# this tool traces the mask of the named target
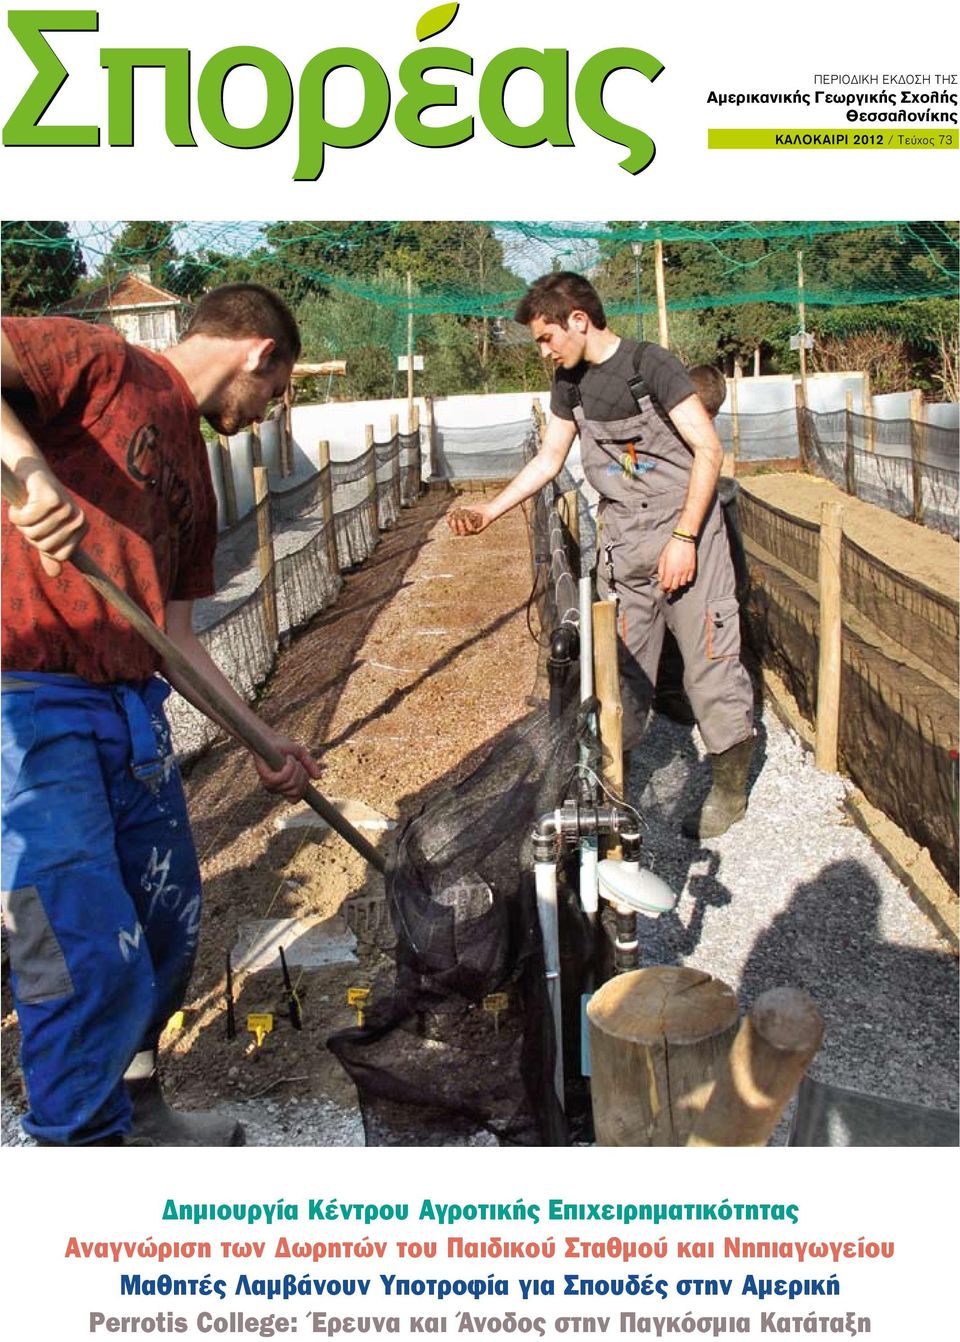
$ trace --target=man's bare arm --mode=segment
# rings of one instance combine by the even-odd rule
[[[562,469],[576,435],[576,428],[573,422],[552,416],[547,426],[541,447],[535,456],[492,501],[466,509],[458,508],[448,514],[447,521],[452,530],[459,535],[477,534],[498,518],[536,493],[557,476]]]

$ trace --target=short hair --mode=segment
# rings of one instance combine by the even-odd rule
[[[709,415],[713,417],[717,415],[727,395],[726,378],[714,365],[699,365],[689,369],[689,375],[696,391]]]
[[[296,320],[287,304],[272,290],[259,284],[244,282],[223,285],[211,290],[201,298],[188,325],[184,338],[201,335],[231,339],[256,338],[272,338],[276,347],[273,358],[275,362],[294,362],[300,354],[301,340]]]
[[[556,272],[541,277],[532,284],[518,305],[515,314],[516,322],[528,324],[538,317],[565,327],[571,313],[577,309],[586,313],[595,327],[605,330],[607,323],[602,301],[593,286],[581,275],[571,272]]]

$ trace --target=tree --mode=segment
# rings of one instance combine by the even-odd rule
[[[178,254],[173,239],[173,224],[169,221],[131,221],[124,224],[115,237],[104,259],[100,273],[102,282],[113,283],[135,267],[148,267],[150,282],[164,287],[167,277],[167,270],[175,263]]]
[[[72,297],[78,282],[87,270],[80,244],[69,235],[68,223],[58,221],[4,221],[0,227],[2,242],[2,310],[5,315],[33,315],[40,314]]]

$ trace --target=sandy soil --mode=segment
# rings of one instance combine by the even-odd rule
[[[853,498],[828,481],[807,475],[791,473],[754,475],[740,481],[741,488],[768,503],[807,521],[819,522],[821,504],[826,501],[843,503],[843,526],[852,540],[887,564],[956,600],[960,594],[960,575],[957,542],[947,535],[925,528],[869,503]]]

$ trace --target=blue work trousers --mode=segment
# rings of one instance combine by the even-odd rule
[[[139,684],[93,685],[71,676],[4,674],[2,700],[3,903],[29,1108],[23,1128],[45,1144],[84,1144],[129,1131],[132,1111],[122,1077],[135,1052],[154,1047],[167,1018],[181,1005],[194,963],[201,912],[199,868],[162,704],[170,688],[158,678]]]

